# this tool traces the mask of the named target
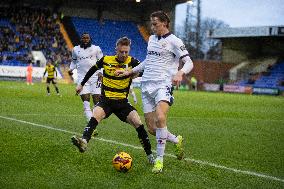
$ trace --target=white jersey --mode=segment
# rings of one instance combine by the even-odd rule
[[[143,62],[145,63],[144,72],[142,78],[142,82],[153,81],[160,81],[171,82],[173,76],[177,73],[179,64],[179,60],[186,56],[189,56],[188,52],[185,47],[181,39],[170,33],[169,33],[161,37],[155,35],[151,35],[148,42],[147,53],[146,59]]]
[[[91,67],[96,64],[97,61],[103,57],[103,54],[99,46],[91,45],[92,46],[85,49],[79,46],[75,46],[72,51],[72,61],[70,65],[70,70],[77,69],[78,78],[77,82],[79,85],[82,81],[84,77]],[[89,85],[93,83],[97,82],[98,78],[98,73],[102,71],[100,70],[98,70],[88,81],[85,85]]]

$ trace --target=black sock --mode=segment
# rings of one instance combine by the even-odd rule
[[[152,154],[150,141],[147,133],[146,130],[145,130],[143,125],[140,125],[137,129],[136,127],[137,134],[138,132],[138,137],[142,146],[143,146],[145,153],[148,155]]]
[[[55,87],[57,93],[59,93],[59,91],[58,87]]]
[[[92,116],[87,126],[85,127],[82,138],[87,140],[88,143],[91,138],[91,136],[93,132],[96,128],[98,124],[98,121],[93,117]]]
[[[47,87],[47,92],[50,93],[50,89],[51,88]]]

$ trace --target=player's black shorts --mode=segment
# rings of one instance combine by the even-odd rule
[[[136,110],[128,101],[128,99],[115,100],[111,99],[106,99],[108,98],[101,97],[99,102],[96,106],[102,107],[105,112],[106,116],[105,118],[109,117],[113,112],[121,121],[126,122],[127,117],[131,111]]]
[[[56,81],[55,83],[54,78],[47,78],[46,83],[49,83],[49,85],[51,81],[53,83],[51,84],[56,84]]]

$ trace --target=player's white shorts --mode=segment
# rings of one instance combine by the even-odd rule
[[[163,82],[142,82],[141,89],[142,93],[143,111],[145,113],[147,113],[155,111],[156,105],[157,107],[158,102],[163,101],[167,101],[171,105],[173,102],[172,89],[172,85],[170,84],[166,84]]]
[[[100,82],[93,82],[95,83],[88,84],[83,86],[83,90],[78,94],[81,95],[86,94],[90,94],[94,95],[97,94],[101,94],[101,87],[102,83]]]

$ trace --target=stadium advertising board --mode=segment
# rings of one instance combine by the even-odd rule
[[[243,93],[250,94],[252,93],[252,89],[253,88],[244,86],[232,85],[224,85],[223,90],[224,92],[239,93]]]
[[[203,84],[203,87],[205,91],[220,91],[220,85],[218,84],[212,84],[207,83]]]
[[[255,87],[257,88],[253,88],[253,94],[260,94],[273,95],[277,95],[279,94],[279,90],[275,88],[259,88]]]
[[[0,66],[0,77],[15,77],[19,78],[24,77],[22,78],[26,77],[27,67],[17,66]],[[33,67],[33,71],[32,76],[34,78],[42,78],[45,68],[43,67]],[[60,72],[56,72],[58,73],[58,78],[60,79],[63,77],[60,74]]]

